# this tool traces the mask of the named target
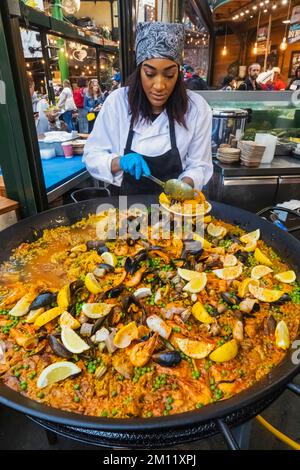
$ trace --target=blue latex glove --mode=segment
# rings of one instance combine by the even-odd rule
[[[130,174],[132,176],[136,178],[136,180],[140,180],[141,176],[143,175],[150,176],[151,174],[150,170],[146,162],[140,154],[134,153],[130,153],[120,158],[120,166],[123,171]]]

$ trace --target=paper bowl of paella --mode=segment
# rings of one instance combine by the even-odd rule
[[[159,197],[159,203],[165,210],[174,215],[182,217],[183,216],[189,218],[199,216],[204,216],[210,213],[212,208],[211,204],[206,200],[204,195],[202,192],[195,190],[195,195],[194,199],[179,201],[171,199],[171,197],[164,193],[161,193]]]
[[[212,217],[204,227],[204,234],[192,234],[187,239],[179,240],[171,234],[169,239],[153,239],[151,226],[142,238],[112,239],[103,233],[100,240],[96,235],[96,227],[100,222],[102,229],[110,225],[107,213],[89,216],[72,225],[46,229],[37,241],[20,244],[0,269],[0,380],[5,386],[42,405],[91,417],[115,419],[164,417],[197,410],[231,399],[268,376],[286,357],[299,333],[300,311],[300,291],[295,272],[263,239],[259,229],[246,232],[237,226]]]

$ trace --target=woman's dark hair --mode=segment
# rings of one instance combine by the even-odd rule
[[[300,66],[298,66],[295,71],[295,76],[298,77],[298,73],[300,72]]]
[[[222,85],[224,87],[231,85],[230,84],[234,79],[234,77],[230,75],[226,76],[223,80]]]
[[[139,120],[141,118],[146,121],[151,121],[151,117],[153,113],[151,105],[143,89],[141,78],[141,66],[140,64],[127,80],[126,86],[128,86],[128,100],[133,124],[136,124]],[[179,72],[178,78],[173,91],[165,106],[169,116],[180,125],[186,127],[185,116],[188,109],[188,96],[181,72]]]

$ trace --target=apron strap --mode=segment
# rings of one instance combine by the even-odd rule
[[[131,118],[129,131],[125,148],[124,153],[126,154],[131,153],[133,138],[134,134],[133,127],[133,118]]]
[[[174,121],[168,113],[169,121],[170,136],[171,146],[172,149],[177,149],[177,145],[175,132],[175,128]]]

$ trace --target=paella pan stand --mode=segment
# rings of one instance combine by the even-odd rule
[[[169,449],[176,446],[221,434],[225,440],[229,449],[237,450],[241,448],[247,448],[250,432],[250,421],[274,402],[286,389],[300,396],[300,387],[292,382],[299,372],[299,365],[292,362],[292,353],[290,350],[285,358],[269,375],[246,390],[227,400],[222,400],[198,410],[160,418],[140,419],[104,419],[72,413],[42,405],[12,390],[0,383],[0,402],[26,415],[36,423],[46,429],[49,443],[54,444],[58,435],[84,443],[104,448],[139,449]],[[100,203],[107,203],[107,198],[76,204],[72,204],[51,210],[23,220],[0,233],[0,262],[4,261],[14,248],[25,241],[33,241],[41,236],[44,229],[73,224],[90,214],[95,213]],[[213,212],[214,216],[239,226],[248,232],[259,227],[264,234],[264,238],[296,272],[300,279],[300,244],[295,238],[256,215],[237,208],[219,203],[213,203]],[[146,205],[157,204],[157,198],[153,196],[144,196],[139,200],[128,197],[128,205],[140,202]],[[111,197],[109,203],[118,207],[118,198]]]

